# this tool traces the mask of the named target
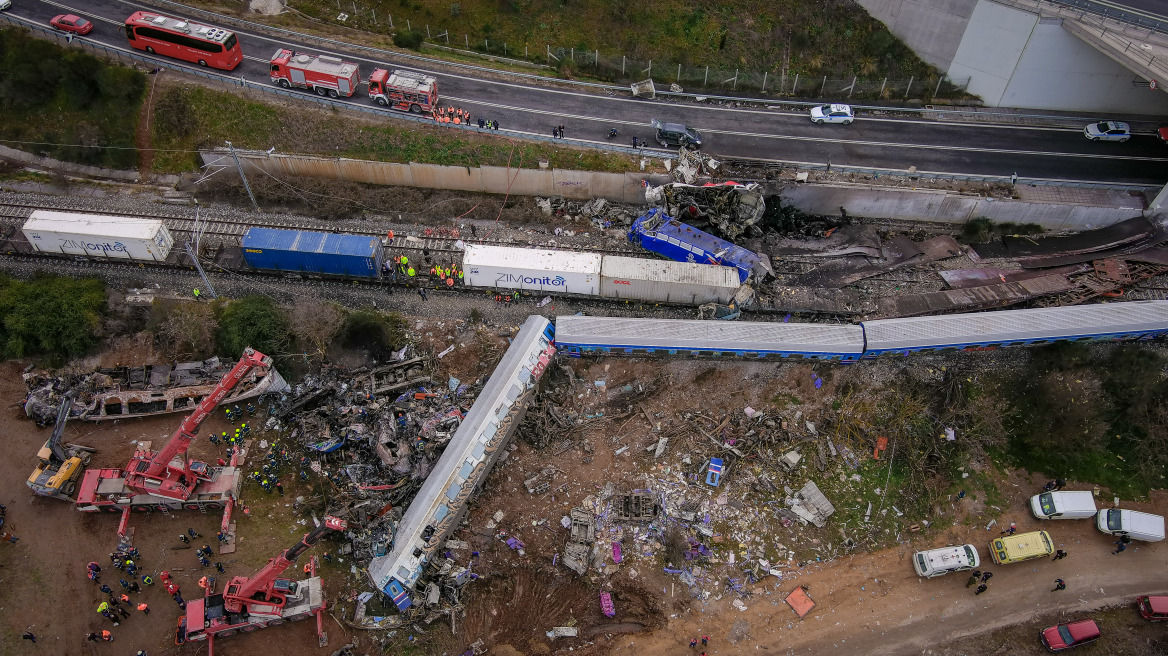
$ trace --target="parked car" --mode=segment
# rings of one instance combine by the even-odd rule
[[[1153,621],[1163,621],[1168,620],[1168,596],[1141,596],[1137,598],[1137,606],[1143,618]]]
[[[1168,144],[1168,126],[1160,126],[1157,130],[1157,136],[1161,141],[1163,143]]]
[[[1093,141],[1110,141],[1125,142],[1129,140],[1131,136],[1130,126],[1123,122],[1107,121],[1088,124],[1084,129],[1084,133],[1087,138]]]
[[[703,141],[702,135],[695,129],[683,124],[664,122],[658,119],[652,119],[651,125],[656,131],[656,141],[663,146],[675,146],[696,149],[702,145]]]
[[[65,15],[59,15],[50,20],[50,25],[54,28],[66,32],[71,32],[80,35],[85,35],[92,31],[93,27],[93,23],[76,15],[67,14]]]
[[[11,0],[0,0],[0,10],[4,10],[9,9],[12,5]]]
[[[1042,643],[1052,652],[1062,651],[1074,647],[1096,640],[1101,636],[1100,630],[1094,620],[1088,619],[1067,623],[1063,623],[1046,629],[1041,632]]]
[[[853,110],[849,105],[843,104],[830,104],[814,107],[810,111],[810,116],[812,121],[817,124],[831,123],[835,123],[847,125],[853,122],[854,118]]]

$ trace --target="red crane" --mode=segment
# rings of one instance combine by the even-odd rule
[[[302,537],[300,542],[275,557],[253,577],[237,576],[231,579],[222,593],[215,593],[208,588],[204,597],[188,600],[185,612],[178,620],[175,643],[179,645],[189,641],[208,640],[208,656],[214,656],[214,638],[231,636],[241,631],[248,632],[270,626],[303,620],[315,615],[317,620],[317,631],[321,646],[328,644],[322,625],[322,615],[327,607],[323,586],[312,561],[304,567],[307,578],[297,581],[281,578],[281,574],[296,561],[298,557],[331,531],[347,530],[347,522],[327,515],[324,522]]]
[[[248,347],[237,364],[198,405],[194,410],[179,426],[161,450],[154,452],[144,449],[137,450],[125,470],[125,485],[136,493],[154,495],[184,501],[190,498],[200,478],[206,478],[206,463],[188,461],[186,453],[201,424],[236,385],[255,367],[271,367],[272,359]],[[180,466],[172,462],[177,458],[181,458]]]
[[[303,554],[322,537],[331,531],[345,531],[348,524],[343,520],[326,515],[324,522],[305,535],[300,542],[269,561],[269,563],[253,577],[235,576],[228,583],[223,594],[226,612],[231,613],[240,613],[246,608],[257,603],[281,607],[285,605],[291,580],[277,578]]]

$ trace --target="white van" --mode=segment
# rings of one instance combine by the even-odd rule
[[[980,564],[980,560],[977,550],[973,545],[968,544],[960,546],[949,546],[915,553],[913,559],[914,568],[919,576],[930,578],[944,575],[952,572],[976,569]]]
[[[1165,517],[1136,511],[1112,508],[1100,510],[1097,515],[1096,524],[1099,531],[1112,535],[1121,536],[1127,536],[1132,539],[1150,542],[1165,540]]]
[[[1030,507],[1034,516],[1039,519],[1080,519],[1094,517],[1098,512],[1093,493],[1089,491],[1055,491],[1036,495],[1030,498]]]

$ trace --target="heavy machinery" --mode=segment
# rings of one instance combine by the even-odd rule
[[[161,450],[153,452],[148,442],[141,442],[125,469],[91,469],[85,473],[77,499],[78,510],[89,512],[110,512],[189,509],[194,510],[228,510],[237,496],[242,479],[237,470],[236,452],[227,466],[214,466],[186,459],[186,453],[201,424],[227,394],[255,367],[271,367],[272,359],[248,347],[235,366],[197,406],[193,413],[182,422]],[[229,520],[225,513],[224,524]]]
[[[189,641],[208,640],[208,656],[214,656],[214,638],[232,636],[239,632],[251,632],[258,629],[306,619],[316,614],[318,639],[322,647],[327,645],[327,635],[323,632],[322,616],[327,606],[321,579],[317,576],[315,558],[303,569],[308,577],[299,581],[281,578],[281,574],[296,561],[298,557],[331,531],[345,531],[348,523],[335,517],[326,516],[324,522],[302,537],[298,543],[272,559],[253,577],[235,576],[227,584],[222,593],[213,593],[209,587],[204,598],[188,600],[184,615],[179,618],[175,638],[177,646]]]
[[[61,401],[52,434],[38,452],[39,463],[27,481],[27,485],[38,495],[70,500],[75,489],[77,480],[90,461],[93,448],[72,444],[62,445],[61,440],[75,394],[71,389],[64,396]]]

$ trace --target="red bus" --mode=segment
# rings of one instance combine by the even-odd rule
[[[125,22],[126,34],[131,47],[154,54],[159,54],[225,70],[232,70],[243,60],[242,52],[236,35],[228,30],[194,23],[149,12],[139,11],[128,17]]]

